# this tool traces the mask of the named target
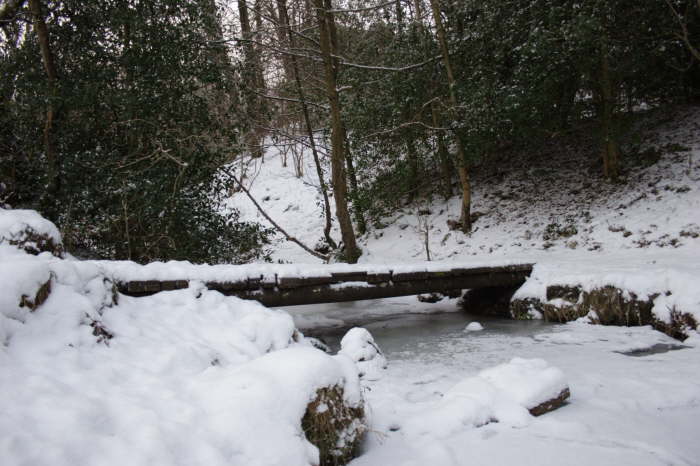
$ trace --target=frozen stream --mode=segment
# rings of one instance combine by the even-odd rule
[[[362,456],[353,462],[353,466],[407,465],[700,465],[700,352],[696,335],[683,344],[649,328],[602,327],[576,323],[561,325],[503,320],[454,312],[456,303],[421,304],[411,297],[374,302],[328,305],[320,316],[318,306],[288,309],[307,334],[323,336],[334,349],[347,326],[360,323],[371,332],[390,363],[381,379],[365,383],[365,394],[370,407],[371,431],[368,435]],[[439,401],[445,392],[461,380],[476,375],[479,371],[515,358],[541,358],[565,372],[572,394],[569,405],[517,427],[494,422],[476,429],[470,426],[445,434],[407,435],[401,427]],[[465,332],[464,327],[475,319],[483,325],[483,331]],[[408,314],[396,316],[400,308]]]

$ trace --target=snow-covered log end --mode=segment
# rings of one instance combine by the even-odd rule
[[[569,387],[561,370],[551,366],[544,360],[515,358],[509,362],[485,370],[456,384],[438,401],[408,420],[403,431],[410,437],[427,435],[439,438],[446,438],[467,428],[477,428],[493,422],[516,427],[526,427],[535,417],[563,406],[570,395]]]
[[[570,390],[565,380],[565,376],[560,369],[550,366],[543,359],[532,359],[514,358],[510,362],[482,371],[479,375],[505,394],[519,405],[525,408],[534,416],[539,416],[562,406],[570,396]]]
[[[33,255],[37,255],[43,252],[47,252],[57,257],[62,257],[64,253],[61,235],[57,227],[51,222],[43,217],[37,212],[33,210],[8,209],[0,208],[0,245],[4,244],[9,245]]]
[[[694,272],[680,267],[674,270],[649,267],[636,270],[605,270],[602,266],[589,270],[585,264],[572,272],[561,266],[537,265],[528,281],[513,295],[510,305],[511,315],[517,319],[542,318],[549,321],[566,322],[580,319],[591,324],[627,326],[641,326],[648,325],[672,337],[682,341],[698,331],[700,320],[700,290],[696,285],[696,276]]]

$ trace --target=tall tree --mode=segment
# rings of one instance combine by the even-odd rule
[[[345,131],[341,113],[341,105],[337,85],[337,51],[334,46],[335,26],[331,0],[314,0],[314,6],[316,10],[321,52],[324,65],[324,77],[327,97],[330,109],[331,125],[331,162],[333,191],[336,208],[336,212],[344,245],[344,257],[348,263],[356,263],[361,254],[357,244],[348,206],[346,173],[345,166],[346,162]]]
[[[443,63],[445,70],[449,92],[450,106],[448,110],[454,125],[458,125],[458,103],[456,95],[456,82],[451,62],[445,29],[442,22],[442,14],[440,6],[440,0],[430,0],[430,5],[432,10]],[[456,129],[453,131],[456,150],[456,161],[462,192],[462,198],[460,214],[460,218],[461,230],[465,233],[471,232],[471,185],[467,158],[462,137]]]

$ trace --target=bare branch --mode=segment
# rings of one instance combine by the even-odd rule
[[[684,42],[689,51],[696,59],[700,61],[700,50],[698,49],[690,42],[688,29],[687,28],[687,24],[680,13],[675,8],[671,2],[671,0],[666,0],[666,2],[672,12],[676,18],[678,23],[681,28],[681,33],[677,33],[676,36]],[[698,0],[698,6],[700,9],[700,0]]]
[[[397,1],[393,0],[375,6],[359,8],[351,9],[336,9],[326,10],[327,12],[332,14],[345,13],[356,13],[370,11],[384,8],[384,7],[396,5]]]
[[[293,242],[310,254],[326,262],[329,262],[329,257],[321,254],[313,250],[294,237],[290,235],[265,212],[255,199],[235,175],[231,172],[229,168],[226,168],[224,172],[229,178],[235,182],[238,186],[247,196],[259,211],[273,226],[279,232],[289,241]]]

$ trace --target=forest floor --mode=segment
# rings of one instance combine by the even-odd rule
[[[427,305],[409,297],[369,302],[288,308],[297,325],[310,332],[333,336],[353,324],[368,327],[388,359],[388,368],[379,380],[363,382],[373,424],[362,454],[352,465],[565,465],[700,465],[700,446],[693,440],[700,423],[700,337],[693,333],[680,350],[663,352],[678,343],[649,327],[631,328],[591,326],[580,322],[554,325],[522,323],[518,330],[503,330],[506,321],[476,316],[457,316],[458,306],[454,300]],[[428,243],[432,261],[518,260],[540,264],[552,275],[584,271],[590,283],[614,277],[630,286],[654,280],[670,289],[694,313],[700,314],[700,295],[695,281],[700,274],[700,107],[686,107],[652,112],[636,120],[635,135],[624,145],[623,176],[617,184],[604,181],[592,138],[582,134],[553,139],[551,144],[533,151],[508,163],[490,163],[474,169],[473,211],[477,216],[471,235],[449,230],[447,220],[457,220],[460,199],[456,196],[446,201],[436,196],[406,205],[387,216],[373,221],[369,231],[359,241],[363,251],[360,263],[417,263],[426,260],[425,224],[430,225]],[[475,428],[443,399],[458,382],[514,357],[539,357],[564,371],[573,393],[568,406],[520,426],[504,421]],[[295,236],[312,246],[322,238],[323,218],[314,167],[304,159],[304,174],[297,178],[291,160],[284,168],[280,155],[270,151],[263,162],[255,160],[249,168],[251,191],[270,215]],[[278,262],[319,263],[295,245],[276,238],[271,257]],[[231,200],[247,220],[263,221],[254,207],[240,194]],[[486,327],[483,332],[463,332],[464,324],[476,318]],[[445,319],[454,321],[435,331]],[[418,315],[436,312],[432,319]]]

